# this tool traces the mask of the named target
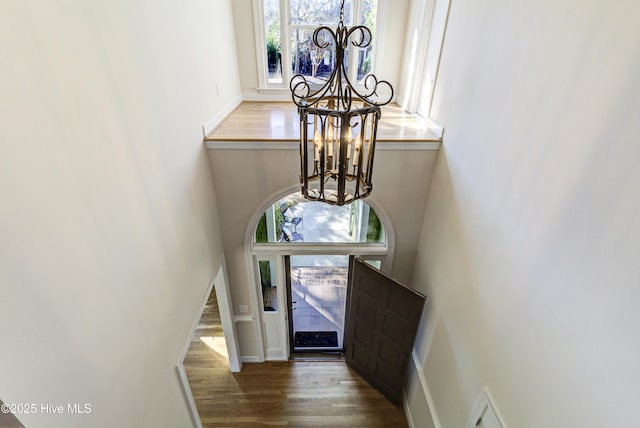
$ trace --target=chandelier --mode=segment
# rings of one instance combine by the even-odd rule
[[[289,81],[293,100],[297,106],[300,118],[301,192],[306,199],[340,206],[368,196],[372,190],[372,177],[377,128],[381,113],[380,107],[390,102],[393,97],[393,88],[389,82],[377,79],[373,74],[366,75],[359,89],[351,83],[345,61],[345,54],[350,43],[357,48],[367,48],[372,40],[371,32],[366,26],[344,27],[344,0],[342,0],[339,23],[335,31],[325,26],[316,28],[312,37],[313,44],[321,50],[327,48],[330,44],[334,46],[336,63],[327,81],[322,81],[311,76],[296,75]]]

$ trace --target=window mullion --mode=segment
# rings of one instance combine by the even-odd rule
[[[284,88],[288,88],[288,83],[292,77],[291,67],[292,61],[291,45],[290,36],[291,32],[290,13],[290,0],[280,0],[281,35],[282,45],[282,68],[283,80],[282,84]]]
[[[265,20],[263,0],[253,0],[254,21],[256,22],[256,28],[255,35],[257,50],[257,62],[259,78],[259,87],[266,87],[268,83],[267,72],[267,62],[265,48],[266,44],[265,31]]]
[[[350,43],[348,48],[349,50],[349,61],[348,65],[349,69],[349,78],[354,85],[357,84],[358,58],[359,53],[359,49]],[[351,28],[363,24],[360,22],[361,10],[361,0],[352,0],[351,5],[351,15],[352,19]]]

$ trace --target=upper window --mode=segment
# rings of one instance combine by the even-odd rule
[[[385,233],[381,222],[374,209],[360,199],[351,204],[342,206],[329,205],[325,203],[305,200],[300,194],[296,193],[280,200],[268,208],[259,221],[256,230],[254,240],[255,244],[266,243],[322,243],[385,244]]]
[[[287,88],[291,77],[297,74],[307,75],[310,82],[317,78],[319,83],[328,78],[335,65],[334,48],[331,44],[323,49],[316,46],[312,39],[313,32],[319,26],[326,26],[334,30],[339,23],[341,0],[254,0],[256,8],[260,13],[256,15],[256,22],[260,24],[257,30],[259,68],[261,72],[261,86],[268,88]],[[345,0],[344,22],[346,26],[364,25],[368,27],[375,40],[378,0]],[[365,48],[360,48],[350,45],[346,55],[347,68],[351,81],[355,83],[360,81],[372,71],[374,41]]]

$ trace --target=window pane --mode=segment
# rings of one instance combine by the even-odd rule
[[[311,42],[312,33],[318,26],[326,26],[333,30],[337,27],[340,17],[341,0],[289,0],[289,22],[284,21],[286,14],[280,10],[280,0],[262,0],[264,5],[265,57],[266,83],[270,86],[286,87],[284,76],[289,74],[285,67],[291,67],[292,75],[299,74],[310,77],[310,81],[319,84],[326,80],[335,67],[335,58],[332,44],[322,51]],[[366,25],[374,35],[376,24],[378,0],[345,0],[344,20],[345,26]],[[353,83],[362,81],[365,76],[372,72],[373,44],[365,48],[359,48],[349,44],[345,57],[345,67],[350,66],[349,56],[354,60],[351,66],[353,75],[349,75]],[[291,43],[291,49],[283,50],[283,43]],[[357,16],[352,16],[352,8],[358,11]],[[354,33],[353,38],[358,37]]]
[[[339,0],[291,0],[290,5],[290,23],[293,25],[328,25],[333,28],[339,22],[341,1]],[[345,25],[350,25],[351,19],[351,0],[345,1],[344,18]]]
[[[381,260],[365,260],[365,264],[366,263],[379,270],[381,269]]]
[[[267,228],[267,218],[266,213],[262,215],[262,216],[258,223],[258,225],[256,229],[255,238],[255,242],[258,243],[266,243],[270,241],[268,241]]]
[[[366,26],[371,31],[372,39],[374,39],[376,27],[377,5],[377,0],[364,0],[362,4],[362,14],[360,18],[361,25]],[[357,49],[358,60],[357,79],[358,81],[362,80],[365,76],[371,72],[371,68],[373,57],[373,42],[366,48]]]
[[[313,34],[313,30],[299,29],[292,29],[291,32],[292,71],[293,75],[300,74],[311,77],[310,82],[321,83],[325,82],[329,77],[335,66],[335,49],[332,37],[325,37],[326,33],[320,32],[320,41],[322,45],[326,41],[330,43],[324,50],[315,45],[312,39]]]
[[[265,26],[265,31],[267,66],[267,77],[268,83],[282,83],[282,67],[281,46],[280,15],[279,0],[264,0]]]
[[[374,34],[376,20],[378,0],[363,0],[362,5],[361,21],[361,25],[366,25]]]
[[[259,266],[261,286],[263,301],[263,310],[266,312],[278,311],[277,290],[277,286],[275,276],[276,269],[275,268],[275,262],[273,261],[262,260],[258,262]]]
[[[259,221],[256,230],[256,243],[358,243],[362,244],[367,243],[381,244],[385,243],[385,234],[383,226],[374,209],[361,200],[356,201],[349,205],[337,206],[307,200],[297,193],[280,200],[267,210],[263,219],[269,219],[272,212],[275,231],[264,233],[264,221]]]

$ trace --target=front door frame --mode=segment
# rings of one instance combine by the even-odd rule
[[[307,350],[295,349],[294,334],[294,322],[293,303],[294,305],[293,298],[291,280],[291,265],[290,261],[292,256],[296,256],[296,254],[283,256],[284,260],[285,274],[285,282],[287,295],[288,317],[289,354],[300,353],[322,353],[326,352],[335,353],[343,353],[345,348],[344,336],[346,317],[346,312],[348,309],[349,281],[347,277],[347,287],[345,299],[345,315],[342,328],[343,330],[343,337],[339,339],[339,343],[342,342],[342,347],[336,349],[332,348],[325,350],[315,348]],[[353,255],[335,254],[318,254],[319,257],[324,255],[331,256],[348,256],[347,272],[347,276],[350,276],[351,265],[355,257]]]
[[[383,226],[385,235],[385,243],[381,244],[363,243],[359,244],[355,243],[264,243],[258,244],[254,243],[256,228],[259,220],[270,206],[298,190],[300,186],[296,185],[285,189],[267,198],[261,206],[255,211],[246,228],[244,240],[245,256],[250,288],[250,296],[255,310],[250,311],[253,315],[241,319],[248,321],[255,322],[255,338],[258,343],[257,356],[257,361],[274,360],[288,360],[290,356],[288,346],[286,352],[276,358],[267,356],[267,346],[265,339],[261,292],[260,285],[256,275],[256,268],[255,263],[256,257],[277,257],[281,268],[278,275],[282,282],[277,285],[280,290],[286,290],[284,264],[284,255],[322,255],[326,254],[345,255],[352,255],[369,260],[379,260],[381,264],[380,270],[388,274],[392,273],[392,268],[395,250],[395,232],[389,216],[379,203],[372,197],[367,198],[366,203],[374,209]],[[281,318],[282,325],[288,328],[289,322],[288,310]],[[286,292],[282,297],[288,302]]]
[[[291,300],[286,282],[286,259],[291,256],[302,255],[340,255],[357,257],[368,260],[379,260],[383,269],[390,270],[390,258],[385,246],[366,244],[362,245],[342,244],[279,244],[273,245],[261,244],[259,249],[255,248],[250,254],[250,268],[252,273],[250,277],[253,297],[256,307],[257,318],[256,329],[263,361],[284,361],[289,360],[294,345],[289,342],[292,321],[289,308]],[[275,355],[272,348],[269,344],[268,329],[265,317],[270,317],[270,322],[273,322],[275,314],[263,312],[261,285],[258,278],[257,260],[277,260],[277,291],[280,302],[284,302],[287,310],[281,310],[277,312],[282,328],[279,337],[283,345],[281,354]]]

